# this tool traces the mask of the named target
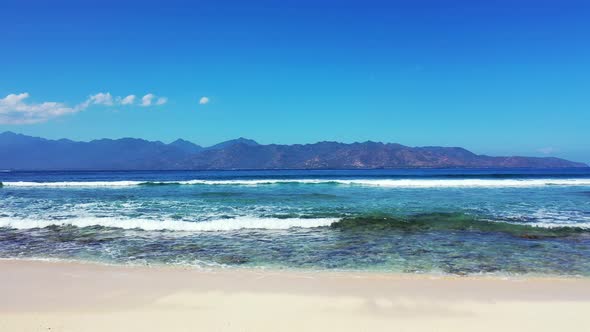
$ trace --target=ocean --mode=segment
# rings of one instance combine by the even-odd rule
[[[0,173],[0,259],[40,259],[86,261],[111,264],[153,265],[174,265],[201,268],[232,267],[284,269],[365,271],[465,275],[477,274],[590,276],[590,169],[415,169],[411,170],[289,170],[255,171],[55,171],[33,172],[5,171]]]

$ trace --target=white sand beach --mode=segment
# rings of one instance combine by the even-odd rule
[[[132,267],[60,262],[6,260],[0,262],[0,331],[299,331],[588,331],[585,318],[590,310],[590,280],[582,278],[536,278],[462,277],[341,272],[302,272],[259,270],[225,269],[206,271],[186,268],[164,267]]]

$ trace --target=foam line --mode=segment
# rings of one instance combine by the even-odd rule
[[[141,181],[80,181],[58,182],[3,182],[4,187],[53,187],[57,188],[96,187],[106,187],[117,188],[144,185],[211,185],[244,186],[278,185],[285,184],[332,184],[346,186],[372,186],[377,187],[400,188],[474,188],[531,187],[550,186],[590,186],[590,179],[555,179],[548,178],[544,179],[292,179],[267,179],[245,180],[198,180],[176,181],[155,181],[151,182]]]
[[[5,217],[0,219],[0,227],[5,227],[19,229],[23,229],[44,228],[50,226],[58,226],[69,225],[80,227],[100,226],[107,227],[127,229],[138,229],[150,231],[158,231],[162,230],[195,232],[204,231],[227,231],[245,229],[262,229],[277,230],[293,228],[310,228],[328,226],[340,219],[336,218],[320,218],[310,219],[290,218],[284,219],[274,218],[242,217],[231,219],[220,219],[196,222],[172,220],[131,219],[84,217],[59,220],[19,219]]]

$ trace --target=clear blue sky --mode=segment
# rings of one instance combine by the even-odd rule
[[[371,140],[416,145],[462,146],[481,154],[553,155],[590,163],[590,2],[565,0],[453,1],[220,1],[147,1],[122,3],[107,1],[49,1],[3,0],[0,4],[0,129],[46,137],[85,140],[106,137],[137,137],[168,142],[180,137],[205,145],[242,136],[264,143],[307,143],[326,139],[347,142]],[[149,106],[141,107],[141,97],[154,93]],[[132,104],[122,105],[122,97],[136,95]],[[199,104],[201,97],[207,97],[210,102]]]

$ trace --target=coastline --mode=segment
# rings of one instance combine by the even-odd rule
[[[278,331],[324,330],[355,331],[361,330],[456,331],[519,331],[526,330],[547,331],[559,329],[582,330],[578,320],[590,310],[590,278],[564,277],[530,277],[460,276],[408,274],[391,274],[367,272],[294,271],[230,268],[201,270],[182,267],[162,267],[120,266],[89,263],[24,260],[0,260],[0,330],[11,331]]]

